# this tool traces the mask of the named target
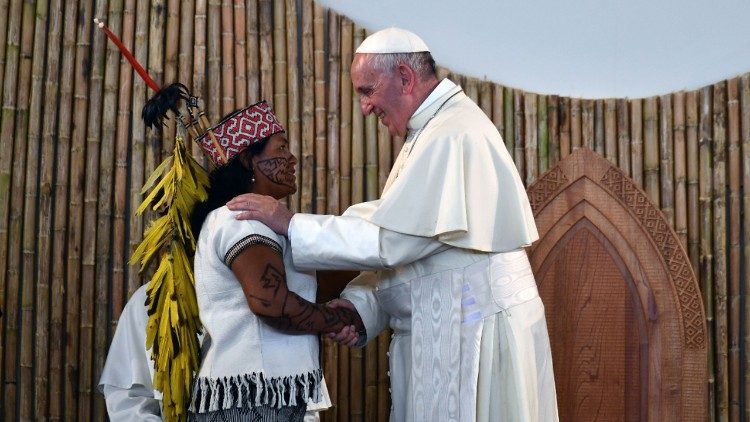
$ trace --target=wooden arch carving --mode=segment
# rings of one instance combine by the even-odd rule
[[[661,212],[625,174],[602,157],[587,149],[579,149],[558,164],[529,187],[528,192],[541,238],[528,251],[545,308],[552,348],[560,418],[565,421],[614,420],[638,421],[707,420],[707,338],[703,305],[697,281],[683,248]]]

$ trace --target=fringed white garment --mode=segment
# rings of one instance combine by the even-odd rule
[[[232,260],[247,247],[258,244],[268,246],[278,251],[283,257],[288,288],[306,300],[314,301],[317,287],[314,271],[300,272],[293,267],[285,239],[273,233],[267,226],[255,221],[246,222],[235,220],[234,213],[223,207],[210,213],[203,225],[198,241],[195,258],[196,291],[202,325],[211,341],[205,352],[194,386],[190,411],[196,413],[202,413],[256,406],[287,407],[305,403],[323,403],[316,408],[327,408],[323,395],[325,387],[319,363],[318,337],[313,334],[292,334],[278,330],[264,323],[250,309],[241,286],[230,267]]]

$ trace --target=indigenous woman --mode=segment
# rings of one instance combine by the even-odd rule
[[[268,195],[280,200],[296,191],[295,166],[297,159],[291,152],[283,128],[266,103],[262,102],[230,114],[196,141],[217,166],[211,173],[207,200],[195,207],[191,220],[194,233],[199,233],[194,261],[195,283],[200,319],[210,342],[205,351],[194,385],[190,409],[190,420],[302,421],[309,403],[319,402],[324,385],[319,360],[319,345],[317,333],[337,332],[345,326],[355,325],[361,328],[362,324],[357,314],[346,309],[335,309],[314,303],[317,285],[314,272],[298,272],[291,262],[291,252],[286,240],[258,221],[236,221],[235,213],[226,208],[225,203],[239,194],[249,192]]]

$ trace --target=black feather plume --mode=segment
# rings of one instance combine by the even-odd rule
[[[152,98],[147,101],[142,110],[142,117],[147,127],[155,127],[157,124],[162,125],[168,111],[172,110],[175,114],[179,114],[179,104],[180,100],[189,101],[191,96],[186,86],[180,83],[174,83],[159,90]]]

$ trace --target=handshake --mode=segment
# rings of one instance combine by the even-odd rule
[[[338,298],[328,301],[325,305],[329,308],[334,309],[346,316],[348,324],[343,326],[340,330],[325,333],[325,336],[339,344],[353,347],[360,342],[360,337],[364,337],[366,334],[362,320],[351,302],[345,299]]]

